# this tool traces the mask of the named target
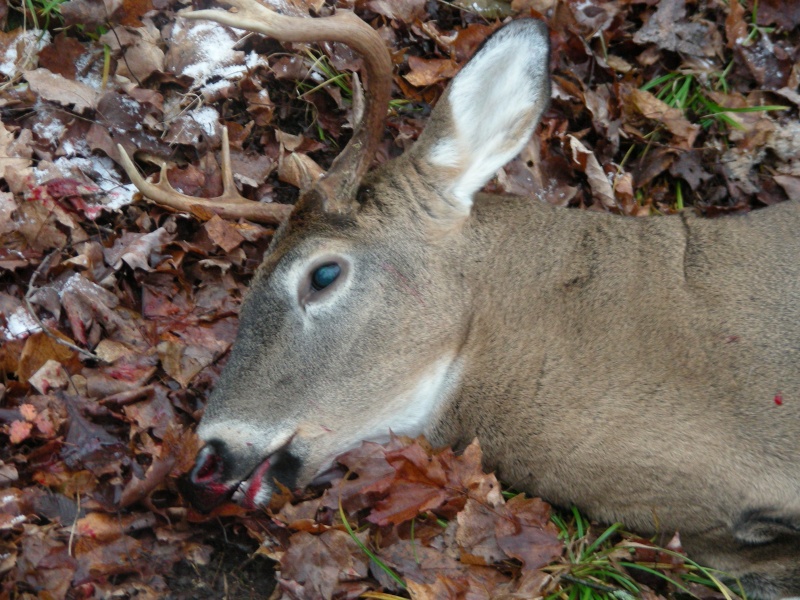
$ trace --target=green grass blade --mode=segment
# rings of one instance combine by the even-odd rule
[[[726,112],[739,113],[749,113],[767,111],[773,111],[788,110],[792,107],[780,105],[765,105],[763,106],[744,107],[738,108],[722,108],[722,111]]]
[[[640,90],[647,91],[655,87],[657,87],[680,76],[676,73],[669,73],[652,80],[641,87],[640,86]]]
[[[407,587],[404,581],[387,565],[365,545],[361,541],[355,534],[344,512],[340,497],[339,502],[339,514],[346,530],[353,540],[368,557],[403,589]]]
[[[582,554],[582,559],[585,560],[589,556],[594,553],[597,548],[622,527],[621,523],[615,523],[606,529],[590,546],[586,548]]]

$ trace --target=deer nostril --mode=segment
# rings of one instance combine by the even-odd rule
[[[190,476],[192,483],[199,484],[217,481],[222,472],[223,465],[221,457],[215,452],[212,446],[205,446],[199,453],[193,470]]]

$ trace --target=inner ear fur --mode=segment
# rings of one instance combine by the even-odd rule
[[[493,34],[456,76],[434,110],[428,125],[409,154],[417,169],[439,193],[434,203],[442,204],[432,212],[462,216],[469,214],[474,196],[502,166],[515,157],[528,141],[549,101],[550,95],[549,56],[549,37],[546,26],[541,21],[530,19],[514,20]]]

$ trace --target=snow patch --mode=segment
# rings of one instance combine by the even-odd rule
[[[215,134],[216,128],[219,121],[219,115],[216,110],[208,106],[204,106],[195,110],[191,113],[192,119],[201,126],[206,136],[211,137]]]
[[[64,153],[66,157],[86,156],[91,154],[91,149],[85,139],[86,138],[75,138],[64,140],[61,145],[61,149]]]
[[[198,86],[203,86],[211,77],[220,77],[227,78],[233,69],[240,73],[244,71],[244,67],[236,65],[240,53],[233,49],[237,40],[231,33],[231,30],[211,21],[194,22],[186,35],[187,41],[191,43],[196,53],[196,61],[185,66],[180,74],[193,78]]]
[[[75,156],[71,154],[88,153],[88,146],[83,148],[86,142],[82,140],[76,143],[64,143],[63,148],[68,155],[57,159],[53,164],[65,178],[76,178],[80,179],[79,174],[84,175],[92,180],[102,192],[98,198],[84,198],[88,205],[101,207],[111,210],[117,210],[133,201],[133,197],[137,190],[133,184],[123,184],[113,162],[109,157],[88,155],[88,157]],[[41,185],[52,178],[52,170],[43,171],[35,167],[32,174],[37,185]]]
[[[260,66],[270,67],[268,61],[261,55],[255,52],[251,51],[245,57],[245,65],[250,71]]]
[[[63,295],[64,293],[80,286],[80,281],[82,278],[80,274],[74,273],[63,285],[61,289],[58,292],[59,300],[63,299]]]
[[[0,331],[6,340],[23,339],[34,333],[41,331],[41,328],[25,307],[18,307],[14,312],[7,316],[6,321],[6,327],[0,328]],[[6,497],[2,499],[5,501]]]
[[[66,129],[62,121],[48,114],[44,114],[42,119],[33,124],[32,130],[40,139],[54,146],[58,144],[60,138]]]
[[[76,62],[76,80],[97,90],[102,92],[103,84],[102,71],[98,66],[103,61],[96,61],[91,53],[88,52],[81,55]]]
[[[51,43],[51,34],[34,28],[23,32],[17,35],[16,39],[10,42],[6,51],[0,58],[0,73],[10,79],[15,77],[24,69],[36,67],[38,54],[43,48]],[[18,56],[21,50],[23,56]]]

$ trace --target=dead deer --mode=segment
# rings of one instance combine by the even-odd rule
[[[548,32],[541,22],[517,19],[495,33],[453,80],[416,144],[404,155],[367,174],[381,132],[391,87],[389,54],[373,29],[344,10],[329,18],[300,19],[274,14],[254,0],[223,0],[237,12],[203,10],[186,14],[291,41],[343,41],[360,53],[366,61],[367,106],[361,125],[327,174],[307,190],[278,232],[242,306],[239,336],[197,432],[206,443],[189,478],[196,506],[207,509],[230,497],[250,507],[268,503],[276,481],[301,488],[331,466],[334,457],[366,440],[385,440],[390,431],[459,447],[479,437],[487,466],[508,484],[563,506],[574,504],[598,522],[621,522],[647,536],[678,532],[691,558],[739,579],[750,597],[765,599],[800,596],[800,203],[788,202],[746,215],[704,220],[691,213],[641,219],[558,208],[531,199],[480,194],[485,183],[526,144],[550,98]],[[237,197],[224,147],[226,194],[207,206],[225,216],[276,220],[281,212]],[[127,160],[127,171],[145,196],[184,210],[199,202],[170,189],[163,174],[159,186],[145,182]]]

